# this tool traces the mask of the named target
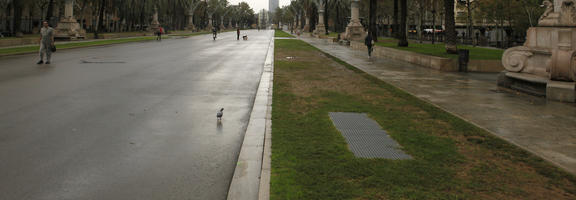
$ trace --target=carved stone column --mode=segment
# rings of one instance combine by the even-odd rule
[[[155,32],[159,30],[160,26],[160,24],[158,18],[158,12],[156,7],[154,10],[153,18],[150,26],[150,31]]]
[[[64,16],[57,25],[56,30],[55,38],[69,40],[84,39],[86,35],[86,31],[80,27],[80,25],[77,21],[74,16],[74,0],[65,0]]]
[[[543,5],[546,9],[539,21],[539,26],[529,28],[524,46],[514,47],[506,50],[502,58],[502,61],[506,71],[500,75],[498,82],[499,86],[513,89],[542,96],[546,96],[547,99],[568,102],[576,102],[576,0],[554,0],[554,4],[549,0],[543,1]]]
[[[323,3],[318,4],[320,5],[318,10],[318,14],[319,18],[318,23],[316,26],[316,32],[318,37],[322,37],[325,36],[326,31],[326,27],[324,23],[324,7]]]
[[[310,17],[307,15],[305,15],[305,22],[303,30],[305,32],[310,32]]]
[[[364,28],[361,23],[359,17],[359,0],[352,0],[351,3],[351,18],[350,22],[346,28],[345,39],[352,41],[358,41],[362,40],[365,35]]]

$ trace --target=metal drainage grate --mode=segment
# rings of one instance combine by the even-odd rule
[[[394,140],[383,130],[381,128],[378,123],[371,119],[364,113],[355,113],[331,112],[329,115],[335,126],[346,139],[350,149],[356,157],[367,158],[405,159],[412,159],[412,157],[403,152],[400,145]]]

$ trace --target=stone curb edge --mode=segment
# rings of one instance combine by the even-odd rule
[[[272,33],[268,50],[261,77],[254,102],[254,105],[250,117],[232,180],[228,191],[227,200],[246,200],[269,199],[270,164],[271,120],[272,87],[274,52],[274,38]]]
[[[105,44],[100,44],[85,46],[79,46],[60,49],[57,51],[62,51],[78,49],[82,48],[99,47],[111,46],[115,45],[142,42],[146,42],[155,41],[153,40],[143,40],[141,41],[133,41],[117,43]],[[25,52],[9,54],[0,54],[0,57],[18,56],[25,55],[29,55],[38,54],[38,50],[33,52]],[[98,40],[94,40],[78,42],[80,43],[97,41],[112,40],[116,40],[134,38],[140,38],[138,37],[126,37],[122,38],[106,39]],[[176,38],[165,38],[168,39],[174,39],[187,38],[204,35],[207,35],[208,33],[204,34],[202,34],[190,36],[176,36]],[[38,45],[22,45],[24,46],[12,47],[5,47],[8,48],[29,47],[33,47]],[[139,36],[142,37],[155,37],[153,36]],[[59,43],[62,44],[64,43]]]

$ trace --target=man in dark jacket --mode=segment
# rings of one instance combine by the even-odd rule
[[[371,55],[373,48],[373,41],[372,37],[370,33],[368,33],[365,39],[365,45],[366,45],[368,49],[368,54],[370,58],[371,56]]]

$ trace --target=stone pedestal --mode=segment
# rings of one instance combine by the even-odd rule
[[[326,26],[324,24],[324,11],[323,9],[319,9],[318,12],[319,18],[317,26],[316,24],[316,29],[315,31],[318,37],[321,38],[325,37],[326,30]]]
[[[556,81],[549,81],[546,86],[546,95],[547,99],[558,101],[574,103],[576,102],[576,85],[574,82]]]
[[[515,47],[506,50],[503,56],[502,61],[506,71],[499,80],[499,86],[518,90],[537,95],[545,95],[548,99],[566,102],[575,102],[576,60],[576,6],[574,0],[555,0],[553,4],[549,1],[545,1],[544,4],[547,8],[539,22],[539,27],[533,27],[528,30],[527,35],[527,40],[523,46]]]
[[[70,40],[85,39],[86,32],[80,25],[74,17],[74,0],[66,0],[65,5],[65,16],[58,23],[55,29],[55,38],[57,39]]]
[[[344,39],[352,41],[361,41],[365,38],[364,37],[366,34],[362,25],[359,18],[359,0],[352,0],[351,3],[351,20],[349,24],[347,25],[346,30],[344,37]]]
[[[158,13],[156,8],[155,7],[155,12],[154,12],[152,21],[150,27],[150,31],[153,32],[157,32],[159,29],[160,28],[160,24],[158,18]]]
[[[310,32],[310,19],[309,17],[305,17],[305,22],[303,30],[305,32]]]

